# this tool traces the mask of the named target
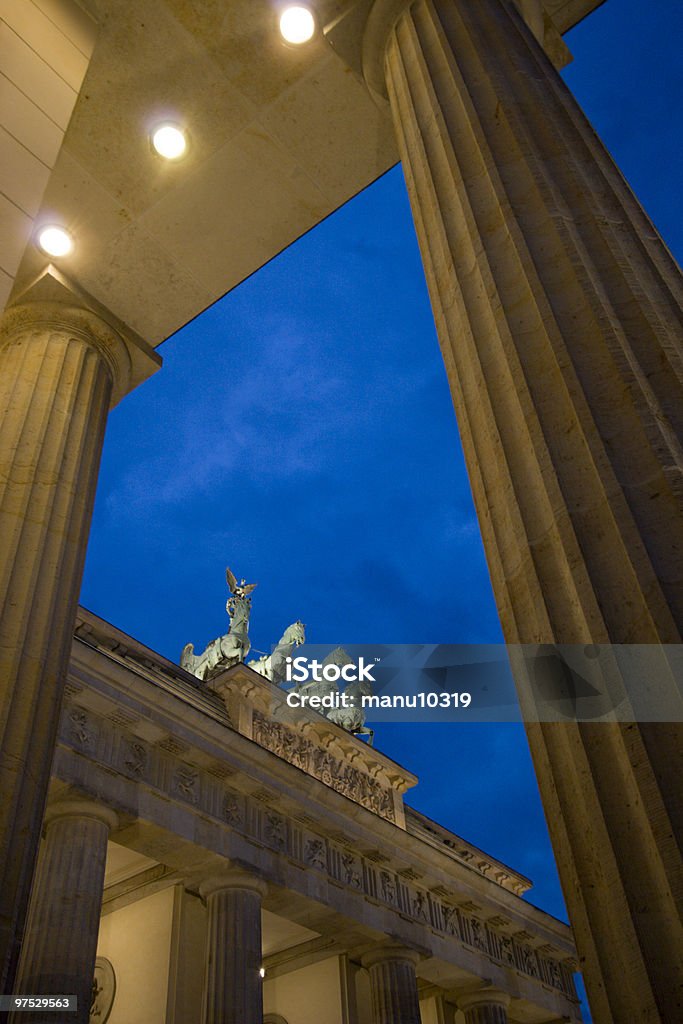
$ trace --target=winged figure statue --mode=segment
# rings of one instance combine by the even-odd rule
[[[238,583],[237,579],[229,567],[226,570],[226,578],[228,586],[232,596],[237,597],[245,597],[252,593],[258,584],[256,583],[246,585],[246,581],[243,577]]]

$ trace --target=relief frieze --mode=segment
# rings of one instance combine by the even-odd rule
[[[297,735],[291,728],[278,722],[274,722],[256,710],[253,716],[253,737],[256,742],[273,753],[316,778],[324,784],[389,821],[395,821],[394,803],[391,791],[361,770],[350,765],[308,739]]]

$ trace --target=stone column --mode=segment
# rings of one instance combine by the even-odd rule
[[[510,0],[376,0],[367,23],[363,45],[364,74],[371,89],[389,97],[429,289],[504,632],[509,643],[680,643],[683,626],[683,351],[681,335],[683,292],[677,267],[586,119]],[[672,894],[680,890],[681,860],[675,837],[681,835],[683,779],[679,726],[551,723],[528,726],[530,744],[595,1019],[599,1022],[683,1019],[673,980],[683,972],[683,934]],[[520,697],[528,704],[524,679],[519,677]]]
[[[40,848],[14,993],[19,994],[60,995],[77,995],[78,1009],[76,1014],[65,1012],[34,1013],[20,1012],[11,1016],[11,1024],[20,1024],[48,1020],[54,1024],[88,1024],[101,909],[108,836],[117,823],[116,813],[103,806],[86,800],[73,800],[60,803],[48,808],[45,817],[45,838]]]
[[[200,886],[201,895],[206,901],[208,912],[208,934],[204,999],[204,1024],[262,1024],[263,1016],[262,984],[261,902],[268,888],[263,881],[240,869],[233,869],[207,879]]]
[[[362,960],[362,964],[369,972],[372,1006],[372,1024],[420,1024],[420,1012],[415,967],[420,958],[416,951],[399,946],[386,946],[366,954]]]
[[[0,984],[0,991],[10,991],[40,832],[67,663],[70,648],[108,408],[158,367],[160,360],[136,336],[51,269],[0,318],[0,686]]]
[[[486,989],[458,997],[458,1008],[463,1011],[465,1018],[465,1024],[508,1024],[507,1008],[510,1002],[510,996],[505,992],[494,989]]]

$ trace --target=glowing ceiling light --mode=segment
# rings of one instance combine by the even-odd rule
[[[264,967],[261,967],[259,970],[260,977],[263,979],[265,976],[266,972]]]
[[[286,8],[281,15],[279,24],[281,33],[286,42],[296,45],[300,45],[309,41],[316,32],[316,22],[312,12],[307,6],[295,5]]]
[[[54,257],[59,257],[68,255],[73,249],[74,245],[71,235],[62,227],[55,225],[50,225],[42,228],[38,235],[38,243],[41,249],[47,254]]]
[[[166,159],[173,160],[177,159],[184,155],[187,148],[187,140],[185,134],[178,126],[171,124],[159,125],[153,132],[152,137],[152,144],[157,153]]]

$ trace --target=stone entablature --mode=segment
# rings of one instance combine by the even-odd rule
[[[492,878],[496,883],[520,896],[524,895],[532,886],[532,882],[503,863],[492,858],[478,848],[411,808],[406,808],[406,828],[413,835],[441,852],[446,852],[456,860],[487,877]]]
[[[290,709],[286,701],[286,691],[242,664],[237,664],[208,684],[208,688],[221,696],[232,725],[238,731],[273,753],[331,788],[383,818],[405,828],[402,794],[417,783],[416,777],[366,743],[317,712],[307,708]]]
[[[456,964],[484,958],[483,970],[499,969],[555,991],[574,1004],[574,952],[567,929],[516,898],[530,883],[446,830],[408,808],[403,830],[359,804],[354,814],[346,810],[335,787],[311,774],[304,774],[282,757],[273,758],[262,738],[239,735],[224,713],[211,714],[210,731],[204,709],[181,695],[181,679],[167,680],[163,693],[149,688],[158,686],[152,651],[142,677],[137,661],[113,656],[111,648],[89,650],[75,643],[55,769],[56,778],[86,791],[91,787],[126,817],[149,815],[156,826],[169,827],[154,819],[150,795],[170,809],[173,821],[186,820],[189,835],[201,834],[206,848],[231,857],[237,842],[262,851],[261,871],[282,877],[277,861],[305,869],[294,876],[316,892],[353,894],[352,902],[340,896],[345,915],[349,906],[379,909],[388,932],[398,934],[408,925],[413,942],[424,949],[450,950]],[[272,720],[252,707],[251,723],[257,722],[256,733]],[[222,734],[222,748],[207,739]],[[333,808],[341,807],[343,829]],[[370,748],[367,757],[383,758]],[[347,743],[363,745],[347,735]]]

